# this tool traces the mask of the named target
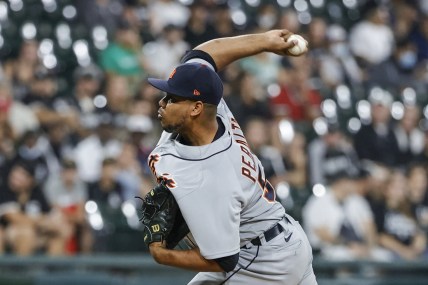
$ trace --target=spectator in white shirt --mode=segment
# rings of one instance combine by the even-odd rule
[[[76,162],[79,176],[84,182],[93,182],[99,179],[101,171],[102,162],[105,158],[112,157],[114,158],[118,156],[121,150],[121,144],[117,139],[113,137],[113,129],[114,127],[111,122],[101,121],[99,126],[96,129],[96,133],[82,140],[76,147],[74,151],[74,158]]]
[[[372,1],[368,1],[364,7],[363,12],[365,15],[364,20],[360,22],[351,30],[350,37],[350,47],[355,56],[362,60],[362,65],[372,65],[377,64],[387,59],[392,54],[394,41],[393,31],[388,23],[389,19],[389,11],[383,6],[377,5]]]
[[[344,169],[338,172],[333,176],[329,177],[329,187],[327,187],[326,192],[311,197],[303,209],[303,219],[306,232],[314,250],[319,251],[322,256],[331,260],[351,260],[371,258],[382,259],[386,259],[390,257],[379,249],[375,248],[376,230],[372,212],[369,205],[365,199],[356,193],[358,188],[357,177],[353,176]]]

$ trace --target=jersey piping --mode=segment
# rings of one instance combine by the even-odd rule
[[[204,158],[198,159],[196,159],[184,158],[171,153],[162,154],[161,156],[172,156],[179,159],[187,161],[202,161],[210,158],[216,155],[228,150],[232,145],[232,138],[230,138],[230,142],[228,146],[224,149],[210,155]],[[231,134],[228,131],[229,135]]]

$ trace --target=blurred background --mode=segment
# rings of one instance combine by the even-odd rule
[[[154,184],[147,162],[148,155],[154,147],[161,132],[157,118],[157,103],[163,95],[146,83],[147,76],[166,77],[186,51],[209,39],[284,28],[304,36],[309,42],[310,52],[303,57],[293,58],[262,54],[233,63],[220,73],[225,85],[224,97],[245,132],[250,146],[263,163],[267,176],[277,190],[277,197],[291,215],[303,224],[314,250],[314,267],[320,284],[428,284],[428,252],[427,248],[428,214],[427,174],[428,154],[428,1],[420,0],[268,0],[10,0],[0,2],[0,284],[186,284],[195,273],[155,265],[142,240],[138,214],[139,202],[134,196],[144,196]]]

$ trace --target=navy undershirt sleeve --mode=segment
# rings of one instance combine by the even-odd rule
[[[216,64],[213,58],[207,53],[201,50],[190,50],[189,52],[188,50],[181,60],[181,63],[184,63],[191,59],[195,58],[199,58],[206,61],[211,64],[216,72],[218,71]]]
[[[237,264],[239,259],[239,253],[235,253],[237,254],[233,255],[216,259],[214,259],[220,266],[225,272],[229,272],[233,270]]]

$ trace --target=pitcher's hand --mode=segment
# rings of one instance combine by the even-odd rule
[[[281,29],[283,30],[271,30],[265,33],[266,40],[266,44],[265,51],[271,52],[282,56],[297,56],[292,54],[289,51],[290,48],[294,47],[297,43],[294,41],[287,42],[288,39],[293,33],[285,29]],[[306,53],[308,49],[306,47],[306,51],[298,56],[300,56]]]

